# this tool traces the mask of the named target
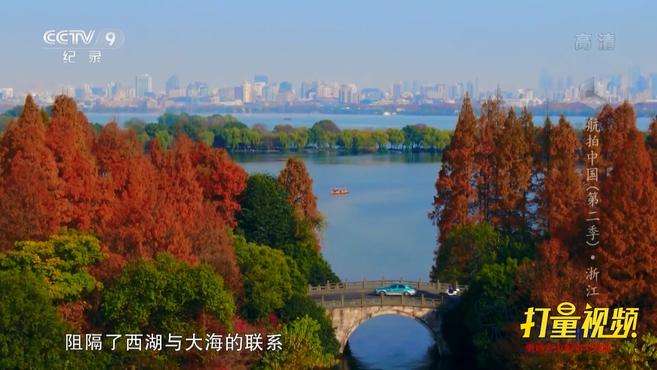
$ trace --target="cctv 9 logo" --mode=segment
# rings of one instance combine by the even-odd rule
[[[90,29],[86,30],[82,29],[66,29],[58,30],[52,29],[44,32],[42,39],[46,48],[57,49],[118,49],[125,43],[125,37],[122,31],[115,29],[104,29],[100,30]]]

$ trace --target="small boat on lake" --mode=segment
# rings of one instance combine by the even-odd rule
[[[334,187],[330,189],[330,194],[336,196],[345,195],[349,194],[349,190],[345,187]]]

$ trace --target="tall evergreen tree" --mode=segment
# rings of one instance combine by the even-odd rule
[[[562,115],[558,125],[554,127],[547,121],[540,138],[543,143],[542,166],[543,179],[538,196],[538,215],[547,238],[537,247],[536,271],[533,296],[537,303],[551,307],[565,300],[578,303],[582,298],[584,288],[578,275],[583,269],[578,258],[582,253],[576,249],[580,246],[578,237],[583,224],[584,196],[582,180],[577,168],[578,162],[579,141],[575,132],[567,120]]]
[[[477,124],[469,96],[465,96],[462,104],[454,134],[448,147],[444,150],[442,160],[442,167],[435,185],[436,189],[436,195],[433,203],[434,209],[429,215],[430,219],[438,225],[439,236],[438,238],[439,244],[444,241],[447,235],[454,227],[467,223],[475,217],[476,193],[474,186],[475,162],[477,139]],[[435,263],[431,273],[432,280],[436,278]],[[438,255],[438,247],[435,254]]]
[[[491,206],[493,202],[493,194],[492,181],[494,168],[494,164],[492,160],[493,153],[495,152],[497,132],[502,126],[505,116],[503,110],[501,109],[502,101],[496,98],[485,101],[482,105],[481,110],[481,114],[477,122],[477,142],[475,158],[477,199],[477,205],[482,218],[488,222],[492,222],[492,213]]]
[[[316,198],[313,192],[313,181],[307,170],[303,160],[291,156],[287,161],[285,166],[278,176],[278,181],[287,191],[289,201],[303,220],[308,220],[313,226],[317,226],[322,222],[322,217],[317,207]]]
[[[601,214],[600,247],[591,254],[599,257],[600,271],[600,279],[603,290],[600,299],[603,303],[632,307],[638,306],[642,309],[644,322],[655,328],[657,324],[657,291],[654,287],[654,282],[657,277],[657,197],[657,190],[652,173],[652,164],[641,133],[633,127],[627,136],[627,140],[621,145],[614,143],[622,151],[622,155],[615,156],[611,173],[601,184]],[[625,110],[625,114],[634,114]]]
[[[539,213],[545,226],[545,231],[548,236],[557,238],[567,243],[573,242],[577,237],[581,225],[584,202],[584,194],[582,180],[577,168],[577,158],[580,146],[576,133],[565,117],[561,116],[558,126],[548,128],[547,144],[545,154],[547,158],[544,175],[543,186],[539,194]]]
[[[508,231],[516,231],[526,227],[526,194],[529,188],[532,172],[531,144],[527,142],[525,130],[511,107],[501,128],[497,133],[495,151],[492,158],[494,165],[493,176],[491,180],[493,191],[493,203],[491,207],[493,216],[492,223],[496,226]]]
[[[91,126],[82,112],[78,111],[75,101],[71,98],[62,95],[57,97],[53,106],[51,119],[46,138],[47,143],[56,160],[60,179],[63,184],[63,200],[66,205],[64,209],[63,225],[77,229],[88,230],[98,222],[97,218],[102,212],[106,212],[107,195],[101,185],[96,159],[92,152],[94,141],[94,133]]]
[[[46,128],[43,122],[41,113],[29,94],[20,117],[10,123],[0,141],[0,202],[3,214],[0,218],[0,249],[10,247],[15,241],[30,239],[43,240],[58,230],[63,209],[61,198],[63,184],[59,178],[55,158],[46,145]]]
[[[604,106],[598,116],[598,120],[601,132],[600,135],[601,153],[604,165],[608,167],[612,166],[617,156],[623,156],[622,151],[630,133],[636,128],[635,124],[636,118],[632,105],[626,101],[614,109],[608,105]]]
[[[533,122],[533,116],[527,107],[523,107],[519,120],[520,125],[524,134],[524,140],[526,144],[524,155],[526,159],[525,164],[529,164],[529,176],[528,185],[525,189],[524,197],[528,202],[525,208],[525,213],[524,218],[526,223],[530,223],[534,216],[530,211],[529,202],[530,193],[534,190],[532,186],[534,163],[534,156],[536,149],[538,132]]]

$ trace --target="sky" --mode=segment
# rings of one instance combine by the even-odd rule
[[[438,1],[407,0],[259,1],[139,1],[28,1],[4,0],[0,6],[0,44],[0,86],[21,89],[53,88],[62,85],[103,84],[111,80],[132,83],[136,74],[149,73],[156,89],[161,89],[167,77],[175,73],[183,83],[198,80],[208,82],[213,86],[234,85],[261,72],[276,81],[320,80],[357,83],[361,87],[372,86],[385,88],[399,80],[452,83],[478,79],[480,87],[493,89],[498,83],[505,89],[537,86],[541,70],[556,76],[571,76],[575,82],[596,75],[624,73],[637,65],[644,73],[657,72],[657,26],[654,21],[657,5],[656,1]],[[62,52],[44,48],[43,33],[50,29],[110,29],[119,29],[126,37],[121,49],[104,51],[101,64],[89,64],[84,60],[72,65],[62,63]],[[594,46],[588,51],[574,50],[576,34],[592,33]],[[615,50],[597,50],[597,33],[614,33]]]

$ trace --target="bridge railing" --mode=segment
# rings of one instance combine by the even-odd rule
[[[384,287],[393,284],[406,284],[419,291],[425,291],[438,294],[446,292],[452,284],[436,282],[428,282],[420,280],[412,281],[400,279],[396,280],[391,279],[369,280],[365,279],[361,281],[348,282],[332,283],[327,282],[326,284],[317,286],[309,286],[308,291],[309,295],[316,295],[329,293],[344,292],[372,291],[378,288]],[[462,291],[465,290],[466,286],[462,285],[457,285]]]
[[[375,297],[363,295],[359,297],[346,297],[342,295],[333,299],[326,298],[323,296],[313,298],[326,309],[336,308],[353,307],[391,306],[417,307],[422,308],[436,308],[443,303],[443,297],[437,298],[428,298],[423,295],[417,296],[379,296]]]

